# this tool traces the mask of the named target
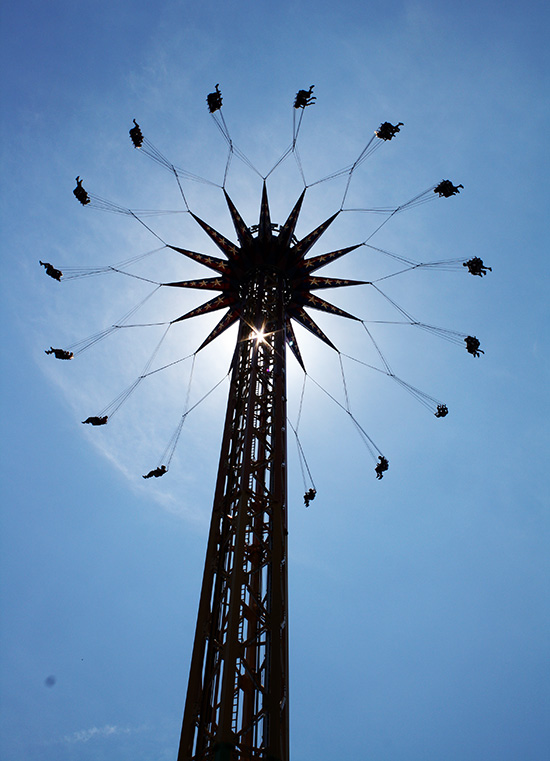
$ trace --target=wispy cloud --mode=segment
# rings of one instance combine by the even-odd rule
[[[105,738],[117,735],[130,734],[140,730],[127,727],[119,727],[115,725],[106,725],[102,727],[94,727],[87,729],[78,731],[63,737],[63,742],[67,744],[85,743],[97,738]]]

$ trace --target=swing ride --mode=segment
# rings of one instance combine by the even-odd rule
[[[464,187],[445,179],[395,207],[352,208],[345,206],[353,174],[376,150],[396,137],[404,123],[382,122],[354,162],[314,182],[307,182],[298,150],[299,133],[306,108],[314,104],[313,86],[298,92],[294,101],[292,142],[266,174],[259,171],[233,141],[223,115],[221,91],[218,84],[207,98],[208,110],[229,148],[222,184],[214,183],[173,164],[150,142],[135,119],[129,135],[133,146],[169,172],[176,180],[185,210],[216,246],[222,257],[198,253],[164,239],[143,220],[155,212],[134,211],[90,193],[78,175],[74,196],[83,206],[130,216],[149,231],[161,245],[153,250],[111,265],[88,268],[62,267],[40,262],[48,275],[59,282],[111,273],[150,282],[154,289],[115,323],[93,335],[64,348],[45,351],[59,359],[73,359],[113,333],[126,328],[164,326],[164,333],[138,378],[103,409],[83,422],[96,426],[106,425],[145,379],[180,362],[192,361],[191,377],[197,354],[235,324],[239,330],[230,370],[231,379],[181,737],[178,761],[288,761],[287,492],[287,425],[295,435],[305,491],[304,503],[307,508],[318,494],[298,434],[306,379],[319,388],[350,418],[374,461],[376,479],[381,480],[389,468],[389,461],[350,410],[343,360],[354,362],[389,377],[440,418],[448,416],[448,405],[404,381],[394,373],[371,332],[372,323],[414,326],[462,347],[475,358],[483,352],[477,337],[435,326],[416,319],[386,293],[380,281],[419,269],[460,270],[479,277],[491,270],[479,258],[418,262],[370,244],[373,237],[393,216],[438,198],[452,198]],[[298,324],[337,353],[346,401],[342,403],[308,373],[294,328]],[[191,310],[164,323],[135,323],[130,320],[160,288],[212,291],[217,295]],[[178,323],[223,310],[222,317],[194,352],[158,368],[153,365],[167,333]],[[311,316],[310,309],[360,324],[381,361],[379,367],[342,353]],[[300,240],[294,234],[309,187],[342,177],[346,182],[339,209]],[[384,217],[363,242],[312,256],[310,251],[332,224],[344,212],[367,212]],[[379,253],[397,263],[396,271],[369,281],[317,276],[318,270],[362,247]],[[347,312],[317,295],[317,291],[352,287],[373,289],[400,317],[392,321],[372,321]],[[214,277],[172,281],[145,278],[132,272],[132,264],[162,251],[176,253],[213,271]],[[262,180],[259,223],[247,225],[227,191],[227,178],[232,157],[237,157]],[[207,183],[221,189],[238,242],[230,241],[191,209],[184,188],[190,182]],[[304,187],[282,224],[272,223],[266,181],[290,156],[294,158]],[[225,380],[225,376],[191,406],[189,385],[184,411],[160,460],[143,478],[156,480],[168,473],[186,418]],[[292,424],[286,412],[286,351],[287,346],[305,375],[297,421]]]

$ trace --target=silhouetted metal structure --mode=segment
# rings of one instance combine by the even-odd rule
[[[208,107],[230,148],[222,188],[239,242],[234,244],[190,211],[179,176],[210,182],[177,169],[144,136],[135,118],[129,134],[133,144],[175,176],[187,211],[223,253],[224,259],[169,245],[132,211],[87,193],[79,174],[73,194],[82,205],[131,215],[167,247],[215,271],[215,277],[166,283],[135,276],[156,285],[215,291],[215,297],[168,324],[224,309],[228,309],[195,354],[237,322],[238,338],[232,362],[232,373],[179,750],[178,761],[289,761],[287,495],[286,346],[305,370],[291,321],[301,325],[330,347],[336,349],[304,307],[362,322],[386,369],[380,370],[404,387],[440,418],[447,416],[449,407],[396,377],[363,321],[313,294],[316,290],[368,284],[389,301],[409,323],[465,346],[474,358],[483,353],[478,338],[419,322],[381,291],[375,282],[313,276],[316,271],[363,245],[396,213],[425,201],[434,194],[449,199],[463,188],[446,179],[395,208],[347,209],[388,215],[362,244],[306,258],[311,249],[343,209],[353,171],[382,143],[393,140],[403,123],[382,122],[354,163],[312,184],[343,176],[348,176],[339,210],[300,241],[294,235],[307,185],[296,153],[305,188],[283,226],[272,224],[264,179],[259,225],[247,226],[224,188],[231,157],[235,153],[254,169],[251,164],[234,146],[221,112],[222,97],[218,84],[207,98]],[[430,263],[415,262],[376,248],[405,265],[395,275],[425,266],[466,266],[471,275],[483,276],[490,270],[479,257]],[[98,415],[82,422],[103,426],[149,372],[150,363],[135,382]],[[376,477],[380,480],[390,464],[352,415],[348,403],[346,409],[376,461]],[[188,409],[168,449],[168,460],[142,477],[148,479],[166,474]],[[314,103],[313,88],[298,91],[293,108],[302,111]],[[302,117],[294,115],[292,144],[273,167],[267,176],[295,149]],[[74,346],[80,352],[123,325],[117,324]],[[49,348],[45,353],[65,360],[74,358],[73,350]],[[72,277],[115,271],[130,275],[117,267],[92,268]],[[46,262],[40,262],[50,277],[60,281],[64,273]],[[303,496],[306,506],[315,495],[314,487]]]
[[[315,289],[360,284],[356,281],[312,277],[310,273],[352,250],[355,246],[308,259],[304,256],[336,217],[337,213],[299,242],[293,235],[305,191],[282,227],[271,224],[266,188],[264,184],[259,226],[248,228],[227,195],[227,202],[241,246],[237,247],[195,216],[197,221],[228,258],[217,259],[181,249],[177,250],[219,272],[217,278],[179,283],[182,287],[211,288],[223,294],[179,319],[184,319],[228,306],[229,310],[204,343],[203,347],[236,321],[239,325],[220,459],[183,723],[178,761],[289,761],[287,560],[286,373],[285,353],[287,344],[303,366],[290,319],[294,319],[331,346],[331,342],[303,309],[304,305],[356,319],[311,293]]]

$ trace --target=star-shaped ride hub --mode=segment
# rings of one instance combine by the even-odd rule
[[[203,348],[239,320],[244,320],[257,338],[263,336],[266,330],[286,329],[286,341],[299,363],[304,365],[291,322],[293,319],[335,350],[334,345],[306,311],[306,307],[355,320],[359,319],[313,294],[315,290],[365,284],[364,281],[311,276],[314,272],[357,248],[360,244],[305,259],[308,252],[340,213],[336,213],[298,242],[294,234],[306,190],[302,193],[283,226],[272,225],[266,186],[264,182],[259,222],[258,226],[248,227],[224,189],[226,200],[240,245],[234,244],[197,216],[191,212],[192,216],[225,255],[227,259],[221,259],[174,246],[169,247],[217,272],[217,277],[165,283],[169,286],[221,291],[219,295],[173,321],[173,323],[226,308],[227,312],[198,349]],[[272,292],[266,303],[266,290]]]

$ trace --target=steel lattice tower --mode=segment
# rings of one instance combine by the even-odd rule
[[[288,759],[288,705],[287,696],[288,646],[287,623],[286,416],[285,372],[281,282],[278,276],[259,272],[248,285],[248,306],[241,322],[234,362],[210,531],[179,758],[259,758],[263,748],[272,759]],[[264,327],[269,336],[250,340],[251,328],[259,333]]]
[[[248,228],[226,193],[226,200],[241,246],[234,245],[193,214],[196,220],[228,258],[218,259],[182,249],[175,249],[217,271],[220,277],[172,284],[187,287],[221,290],[223,294],[180,318],[184,319],[229,306],[229,310],[203,344],[209,343],[231,324],[239,322],[238,340],[232,363],[232,377],[222,443],[179,752],[177,761],[289,761],[287,558],[286,345],[302,361],[290,320],[295,319],[332,347],[331,342],[303,309],[304,305],[356,319],[311,293],[314,289],[354,285],[362,281],[312,277],[310,273],[353,250],[355,246],[305,260],[305,255],[338,214],[334,215],[299,242],[293,235],[305,190],[283,226],[272,225],[265,183],[258,226]]]
[[[271,223],[265,177],[258,225],[247,226],[221,184],[239,244],[232,243],[191,211],[183,191],[177,169],[144,137],[136,120],[129,133],[134,145],[174,174],[188,212],[223,253],[223,259],[168,244],[134,212],[87,193],[78,175],[73,193],[81,204],[133,216],[167,247],[216,272],[214,277],[182,281],[156,283],[157,287],[166,286],[214,291],[218,295],[167,325],[220,310],[228,309],[193,356],[233,325],[238,323],[238,337],[231,368],[232,373],[205,564],[178,757],[178,761],[289,761],[287,488],[286,346],[306,372],[292,325],[294,320],[336,351],[335,347],[304,308],[312,309],[362,322],[382,360],[386,373],[427,406],[436,406],[435,417],[446,417],[447,406],[394,376],[363,321],[313,294],[314,290],[371,284],[411,323],[459,344],[465,341],[467,352],[477,358],[482,352],[478,338],[417,322],[372,282],[314,276],[314,272],[366,244],[387,220],[383,221],[363,243],[308,258],[308,252],[342,211],[353,171],[375,149],[374,140],[390,141],[403,125],[383,122],[354,163],[324,179],[348,175],[340,210],[299,241],[294,234],[307,187],[302,171],[305,188],[282,226]],[[433,193],[446,198],[456,195],[463,186],[444,180],[394,209],[365,209],[361,211],[386,212],[389,218],[408,207],[424,202]],[[101,413],[82,422],[103,426],[143,378],[152,373],[144,372],[135,383]],[[377,479],[388,469],[388,461],[350,413],[349,404],[345,407],[373,455],[378,451]],[[488,269],[478,257],[460,263],[473,275],[483,276]],[[172,443],[168,462],[142,477],[147,478],[166,474],[187,410]],[[303,109],[315,100],[311,88],[299,91],[293,107]],[[222,107],[219,85],[206,99],[212,115]],[[122,325],[114,325],[79,344],[81,351]],[[376,249],[407,264],[396,274],[426,265]],[[45,352],[63,360],[74,358],[73,351],[51,347]],[[222,116],[217,124],[230,146],[226,174],[234,147]],[[63,273],[47,262],[40,262],[50,277],[60,281]],[[302,117],[294,127],[292,144],[271,171],[294,149]],[[91,270],[89,274],[123,269],[109,267]],[[437,265],[457,264],[454,259]]]

